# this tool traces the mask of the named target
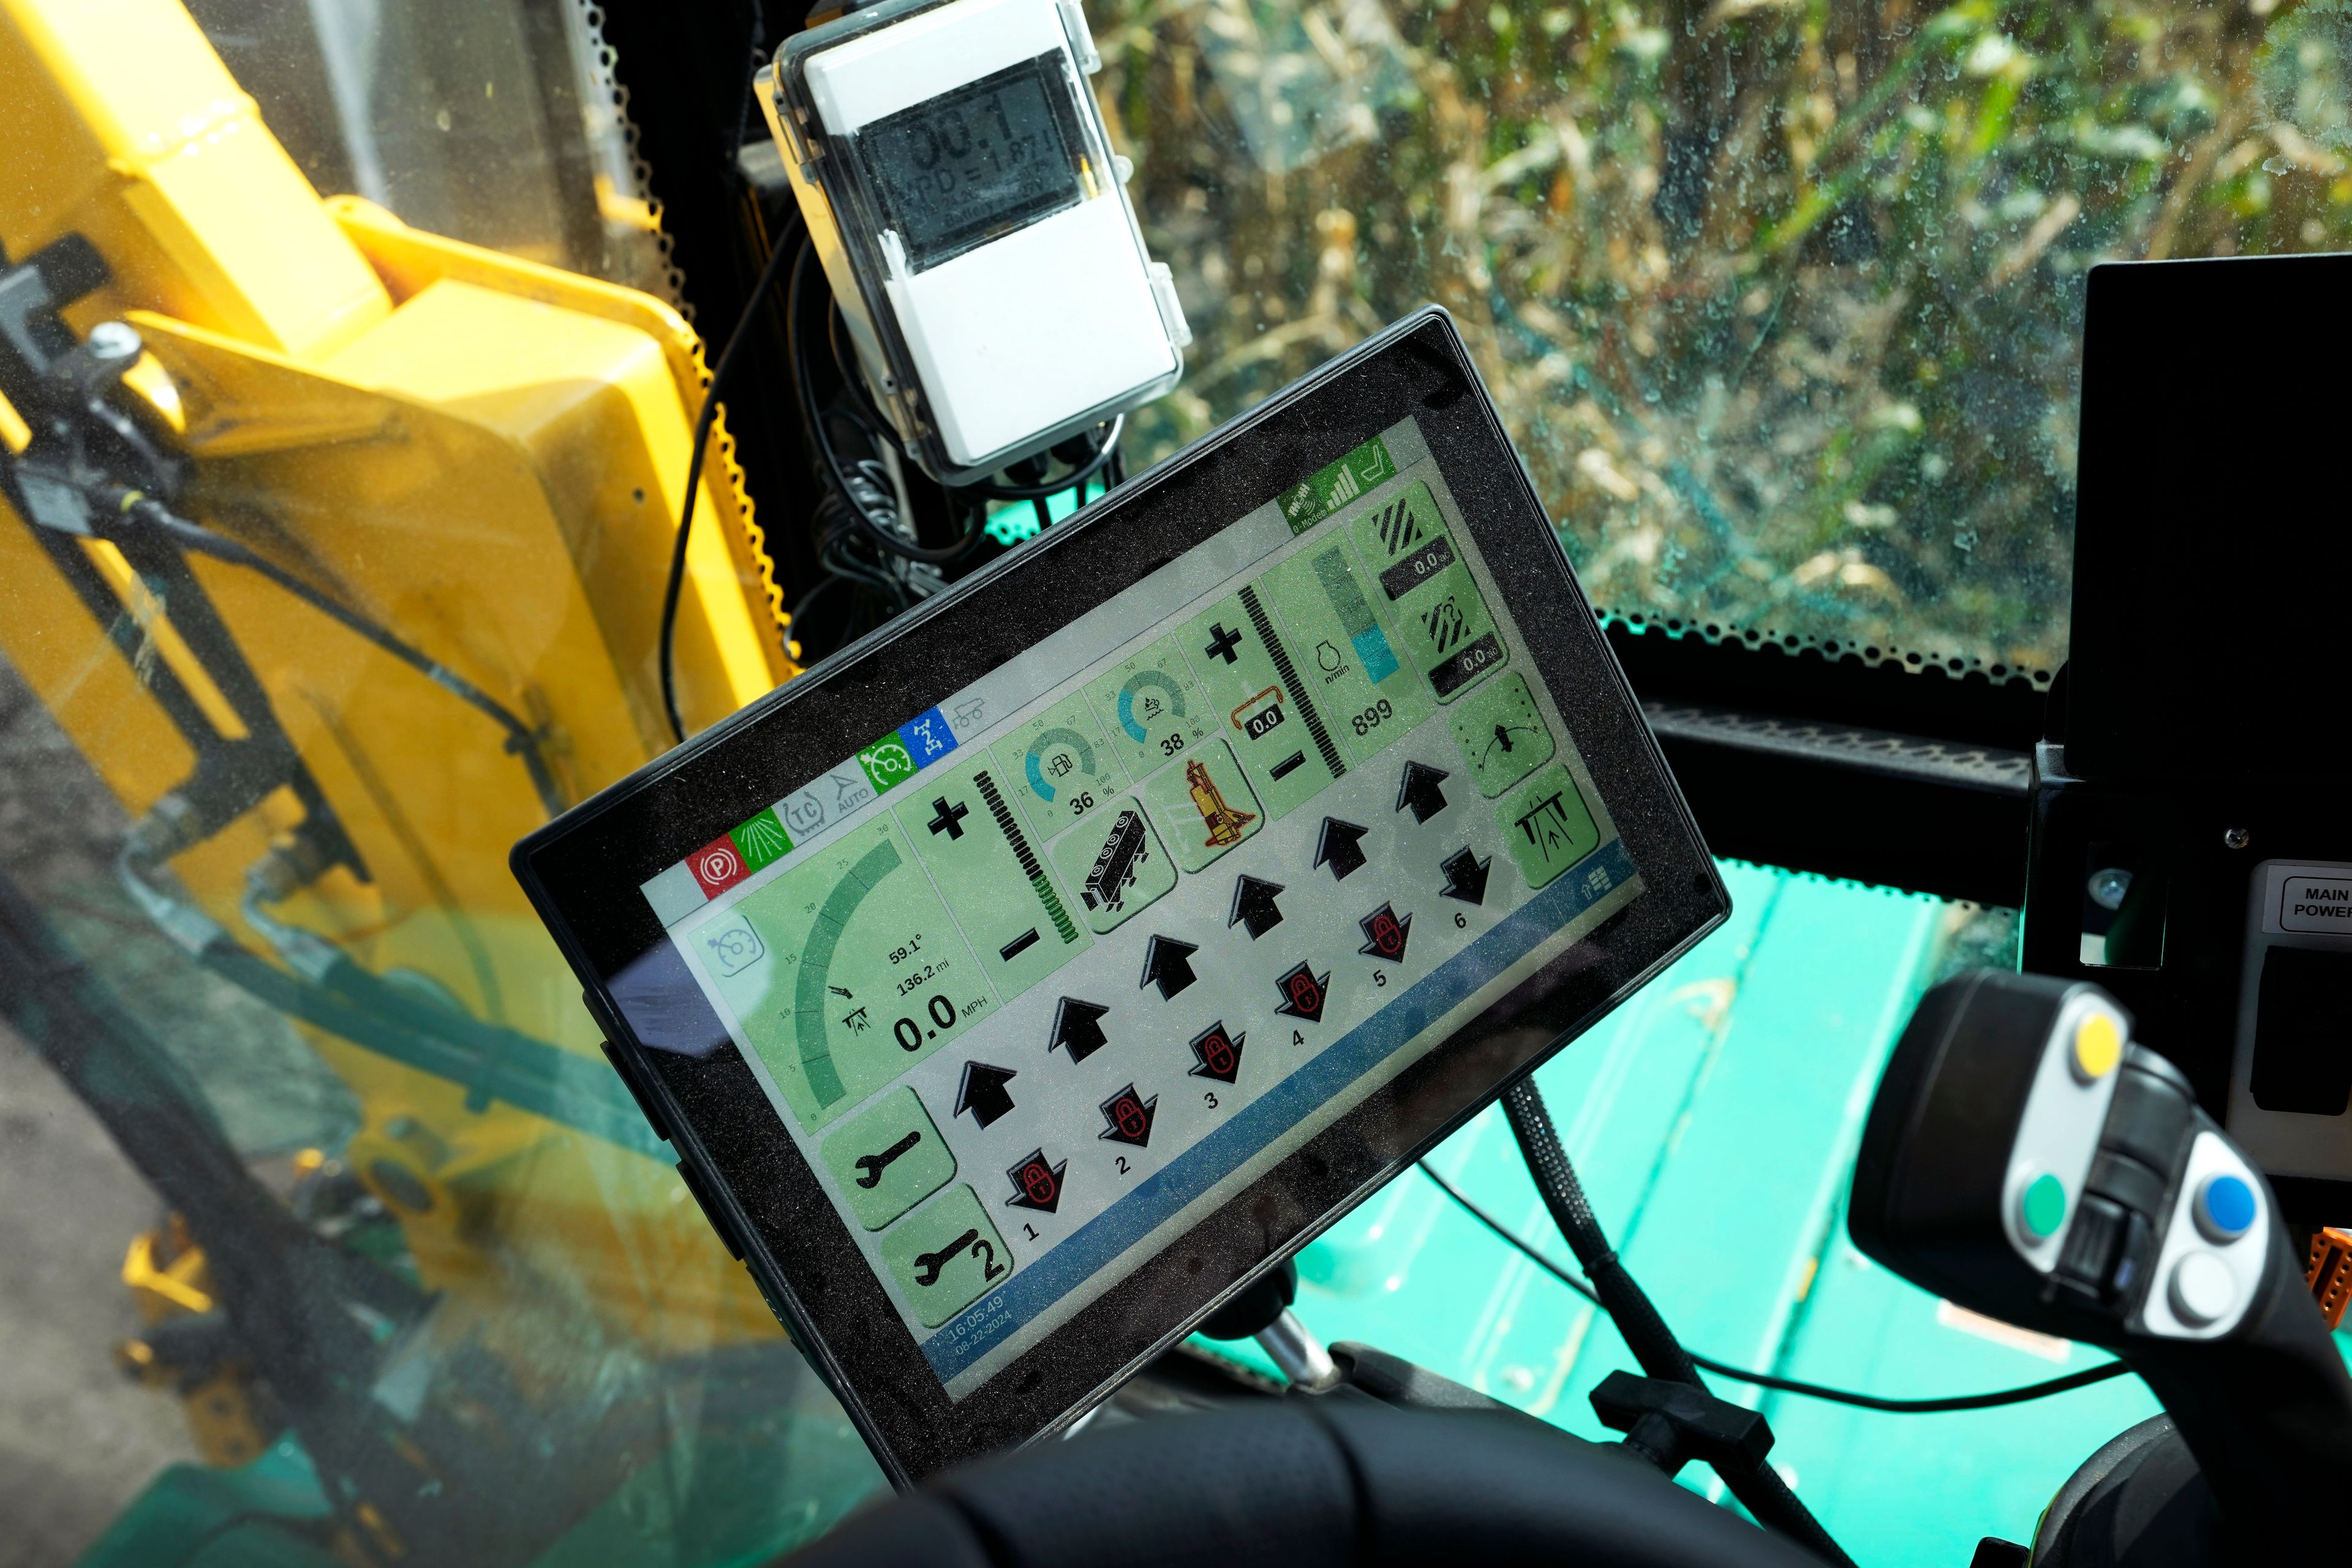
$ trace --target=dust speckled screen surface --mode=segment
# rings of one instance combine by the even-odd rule
[[[1417,427],[1405,419],[645,883],[643,891],[949,1396],[960,1400],[1642,891],[1642,881]]]

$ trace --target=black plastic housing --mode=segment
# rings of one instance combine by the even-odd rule
[[[2334,1527],[2313,1504],[2352,1489],[2352,1381],[2303,1279],[2301,1261],[2271,1205],[2265,1275],[2236,1328],[2209,1342],[2158,1338],[2130,1329],[2150,1279],[2109,1310],[2085,1306],[2050,1289],[2009,1244],[2000,1218],[2003,1181],[2032,1080],[2059,1011],[2084,983],[1979,970],[1928,991],[1895,1049],[1866,1125],[1852,1192],[1848,1227],[1858,1248],[1909,1280],[1961,1305],[2022,1327],[2112,1350],[2163,1402],[2212,1489],[2233,1561],[2332,1541]],[[2168,1213],[2181,1152],[2176,1149],[2164,1172]],[[2217,1126],[2194,1110],[2178,1142]],[[2105,1141],[2119,1137],[2118,1110],[2111,1109]],[[2121,1120],[2134,1114],[2119,1096]]]
[[[1321,1231],[1722,922],[1729,899],[1449,317],[1427,307],[1128,484],[993,567],[939,595],[518,844],[511,867],[576,973],[629,1082],[669,1136],[704,1207],[897,1482],[1057,1429]],[[827,769],[876,734],[933,706],[1406,416],[1420,428],[1642,879],[1644,891],[1158,1253],[962,1400],[950,1400],[735,1046],[690,979],[638,888],[645,879]]]

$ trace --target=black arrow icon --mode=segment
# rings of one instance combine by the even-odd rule
[[[1328,996],[1329,971],[1317,976],[1308,963],[1301,963],[1275,981],[1285,1000],[1276,1008],[1278,1014],[1298,1017],[1310,1022],[1321,1022]]]
[[[1116,1092],[1099,1106],[1108,1125],[1097,1136],[1101,1139],[1143,1147],[1148,1145],[1156,1114],[1157,1096],[1142,1100],[1134,1083],[1130,1083]]]
[[[1091,1054],[1107,1044],[1107,1037],[1099,1023],[1110,1008],[1064,995],[1057,1007],[1047,1050],[1066,1048],[1073,1064],[1083,1062]]]
[[[1328,816],[1323,821],[1313,865],[1319,867],[1328,864],[1336,879],[1343,880],[1368,862],[1359,842],[1368,830],[1364,827]]]
[[[1171,999],[1194,983],[1196,976],[1189,962],[1190,956],[1197,951],[1197,945],[1156,934],[1149,940],[1140,985],[1158,985],[1163,999]]]
[[[1448,772],[1419,762],[1408,762],[1404,769],[1394,809],[1400,812],[1410,809],[1417,826],[1446,808],[1448,802],[1440,785],[1450,775]]]
[[[1359,922],[1366,939],[1364,945],[1358,950],[1361,953],[1392,962],[1401,962],[1406,951],[1412,917],[1410,912],[1399,918],[1393,911],[1391,903],[1384,903]]]
[[[1445,877],[1445,885],[1442,890],[1442,896],[1475,905],[1482,904],[1492,858],[1477,858],[1471,848],[1465,846],[1441,863],[1440,868]]]
[[[1198,1064],[1188,1073],[1229,1084],[1235,1081],[1239,1059],[1246,1041],[1245,1034],[1229,1035],[1221,1019],[1192,1038],[1191,1045]]]
[[[1014,1071],[975,1061],[967,1062],[961,1081],[954,1114],[972,1113],[979,1127],[984,1129],[1014,1109],[1014,1102],[1004,1086],[1017,1075]]]
[[[1284,890],[1283,885],[1267,882],[1244,874],[1237,881],[1228,925],[1244,924],[1253,941],[1281,923],[1284,917],[1275,899]]]
[[[1014,1189],[1013,1195],[1006,1200],[1008,1206],[1019,1206],[1045,1213],[1056,1212],[1067,1161],[1049,1164],[1041,1148],[1033,1151],[1006,1170]]]

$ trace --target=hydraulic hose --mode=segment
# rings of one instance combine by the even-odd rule
[[[1635,1359],[1648,1376],[1703,1389],[1706,1386],[1691,1358],[1613,1250],[1591,1209],[1532,1078],[1517,1083],[1503,1098],[1504,1111],[1543,1201]],[[1722,1462],[1716,1467],[1727,1488],[1759,1522],[1775,1530],[1838,1568],[1853,1568],[1853,1563],[1766,1460],[1748,1468]]]
[[[205,529],[136,489],[109,486],[94,495],[119,516],[152,529],[184,550],[193,551],[253,572],[422,675],[498,724],[506,733],[506,750],[522,762],[542,806],[552,818],[567,806],[546,754],[544,734],[478,686],[370,617],[239,542]]]
[[[373,973],[323,940],[268,918],[248,899],[246,910],[289,965],[279,969],[240,943],[205,912],[154,885],[143,858],[128,847],[116,858],[117,879],[163,934],[199,963],[274,1009],[385,1058],[465,1087],[470,1108],[478,1111],[499,1100],[637,1153],[660,1158],[663,1147],[619,1079],[594,1059],[436,1004]]]

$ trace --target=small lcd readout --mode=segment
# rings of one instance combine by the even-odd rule
[[[870,123],[857,135],[863,159],[881,194],[890,226],[898,233],[910,270],[919,272],[1007,232],[1076,205],[1084,195],[1078,133],[1066,104],[1061,55],[1049,53],[999,71]]]

